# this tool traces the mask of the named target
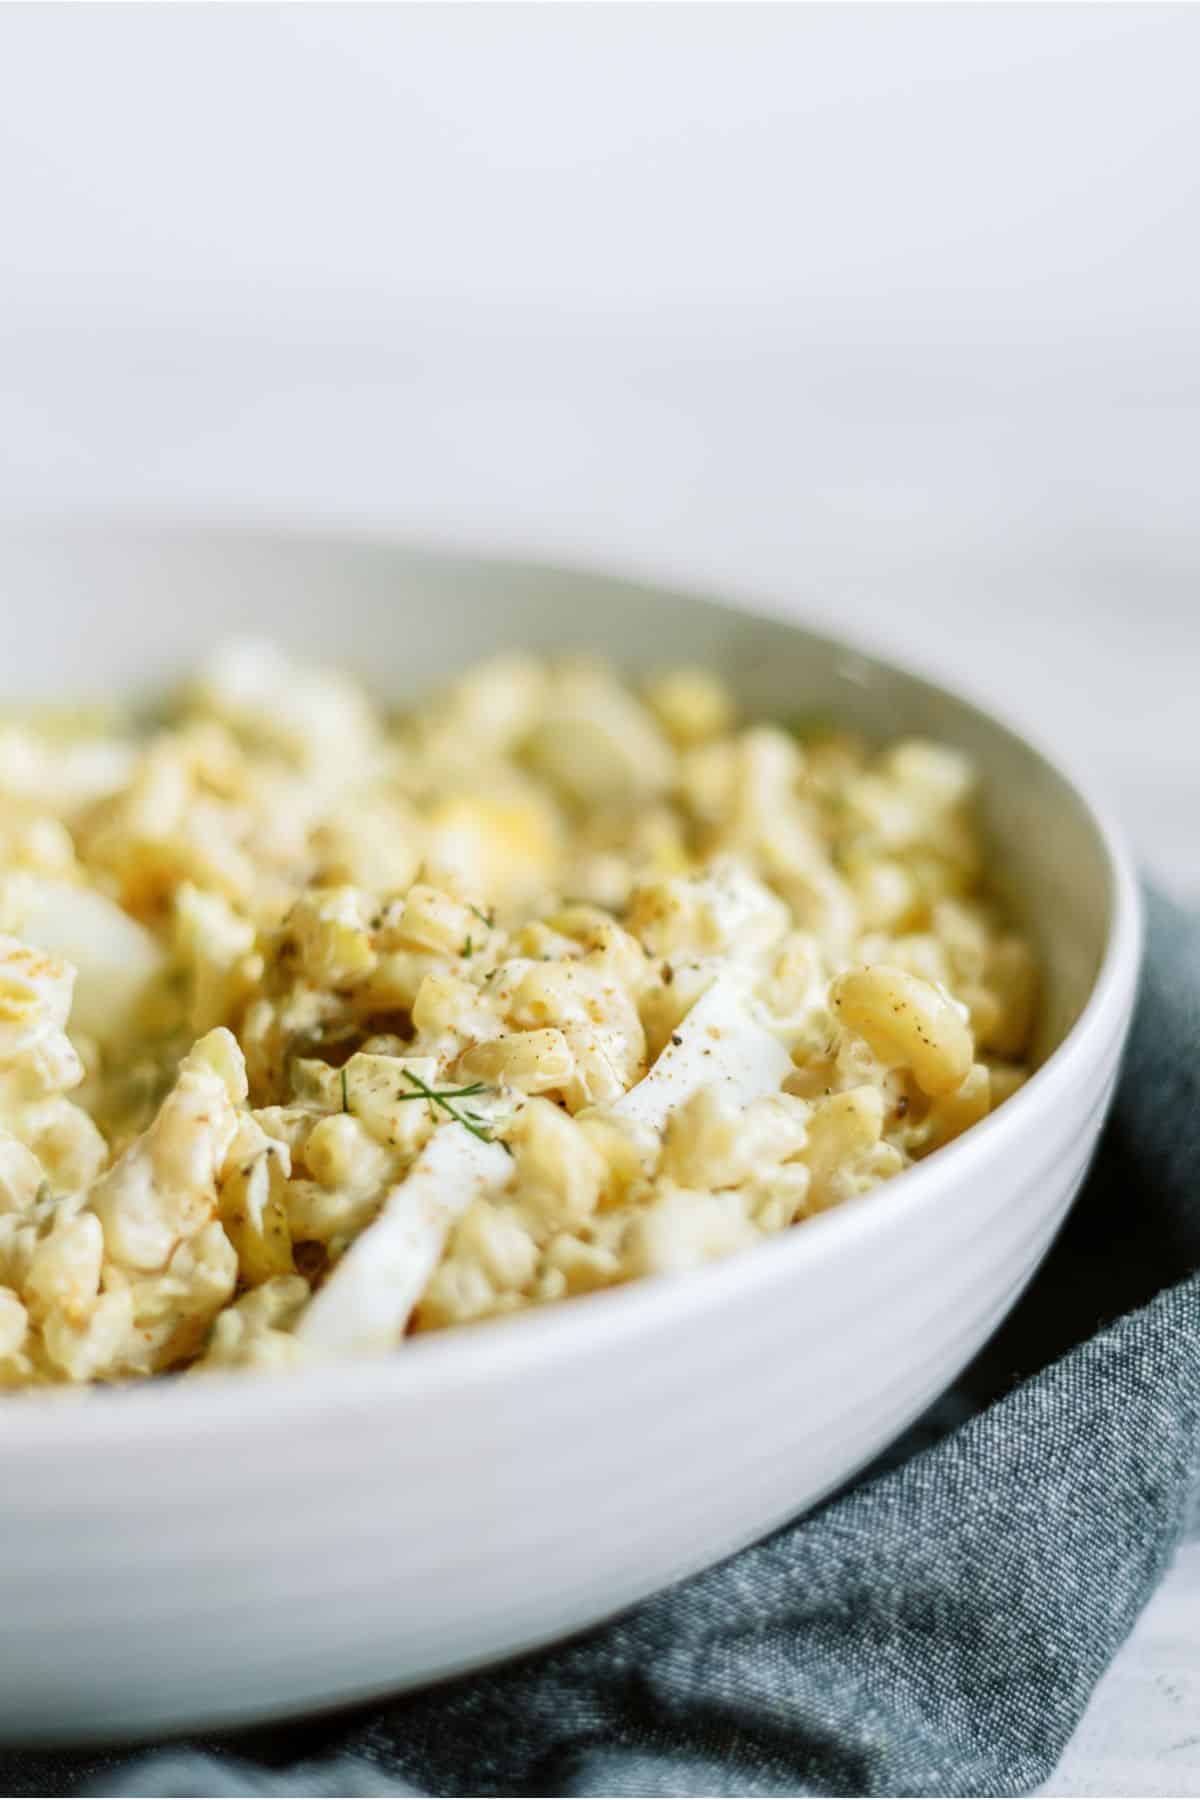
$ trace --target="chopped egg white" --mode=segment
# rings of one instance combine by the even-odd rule
[[[297,1334],[308,1347],[331,1353],[378,1351],[395,1345],[403,1335],[412,1312],[441,1257],[451,1226],[474,1201],[501,1193],[513,1174],[511,1159],[497,1143],[484,1142],[457,1126],[445,1125],[436,1131],[403,1181],[387,1195],[378,1218],[362,1232],[335,1269],[302,1318]]]

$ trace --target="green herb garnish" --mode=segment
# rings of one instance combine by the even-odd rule
[[[411,1070],[405,1068],[400,1072],[412,1085],[415,1092],[398,1094],[395,1098],[399,1101],[422,1099],[441,1109],[483,1142],[493,1142],[493,1135],[486,1122],[478,1114],[456,1107],[452,1102],[490,1091],[485,1083],[477,1082],[458,1089],[434,1090]]]
[[[469,902],[469,909],[485,926],[489,930],[494,929],[495,917],[494,908],[485,913]]]
[[[473,947],[472,938],[469,933],[459,954],[465,959],[470,959],[473,953]]]
[[[350,1112],[348,1096],[347,1075],[346,1068],[344,1064],[340,1072],[342,1106],[341,1110],[346,1113]]]

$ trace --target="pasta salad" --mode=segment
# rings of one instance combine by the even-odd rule
[[[755,1244],[883,1183],[979,1121],[1024,1080],[1037,994],[1036,957],[991,895],[968,761],[952,748],[916,739],[875,747],[834,726],[745,723],[715,674],[679,668],[632,687],[601,661],[506,657],[477,666],[411,710],[390,716],[348,678],[250,642],[224,647],[157,720],[45,710],[0,721],[0,1387],[108,1383],[182,1370],[291,1367],[334,1356],[396,1350],[410,1335],[497,1317],[644,1277],[681,1272]]]

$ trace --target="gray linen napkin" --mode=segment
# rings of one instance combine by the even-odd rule
[[[15,1794],[436,1794],[537,1795],[1000,1794],[1029,1790],[1049,1776],[1092,1691],[1194,1521],[1200,1487],[1200,1052],[1200,923],[1150,895],[1148,964],[1129,1057],[1097,1163],[1072,1218],[1026,1300],[958,1387],[874,1476],[748,1551],[648,1602],[620,1622],[498,1669],[344,1715],[141,1754],[0,1754],[0,1789]]]

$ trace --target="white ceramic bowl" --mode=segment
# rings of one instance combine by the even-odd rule
[[[1128,861],[1107,824],[1075,786],[1021,738],[961,698],[789,623],[596,575],[443,558],[371,541],[89,527],[0,533],[4,684],[23,697],[158,686],[225,633],[254,628],[355,668],[393,695],[501,645],[600,646],[635,668],[685,656],[724,669],[750,708],[784,718],[817,706],[882,735],[916,731],[963,746],[983,770],[992,843],[1048,965],[1044,1063],[1027,1086],[994,1116],[913,1172],[768,1244],[695,1275],[613,1291],[517,1320],[411,1342],[393,1357],[298,1377],[161,1384],[72,1404],[17,1400],[0,1405],[0,1730],[9,1737],[105,1736],[246,1720],[409,1685],[575,1631],[716,1560],[814,1503],[880,1450],[952,1380],[1001,1319],[1043,1255],[1086,1170],[1111,1092],[1136,986],[1140,909]]]

